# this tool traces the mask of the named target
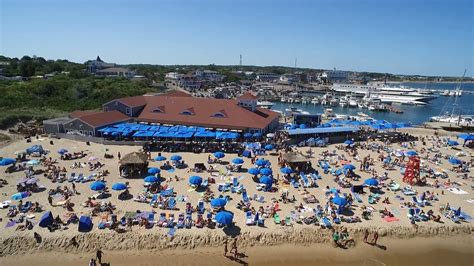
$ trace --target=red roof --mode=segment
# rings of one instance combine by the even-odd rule
[[[119,101],[124,104],[130,107],[135,107],[142,106],[146,105],[145,96],[132,96],[134,97],[119,98],[121,99],[113,100],[114,101]]]
[[[145,99],[147,103],[144,109],[138,117],[138,121],[163,123],[184,125],[234,129],[240,129],[257,128],[262,129],[268,126],[274,119],[278,118],[279,114],[270,110],[259,108],[254,112],[239,106],[235,100],[206,98],[182,97],[172,97],[165,95],[157,96],[146,96]],[[153,112],[157,107],[165,112]],[[225,114],[225,116],[219,115],[219,113]]]
[[[78,119],[89,125],[94,127],[98,127],[108,125],[119,122],[130,120],[130,117],[129,117],[122,113],[114,110],[115,111],[105,112],[98,112],[87,115],[85,115],[76,118]]]
[[[175,90],[168,92],[161,95],[165,95],[171,97],[191,97],[193,96],[189,94],[189,93],[181,91]]]
[[[245,92],[245,93],[238,97],[237,99],[248,100],[256,100],[257,98],[256,96],[249,92]]]
[[[72,118],[77,118],[88,115],[95,114],[99,113],[100,112],[92,111],[86,111],[76,110],[78,111],[74,111],[68,115]]]

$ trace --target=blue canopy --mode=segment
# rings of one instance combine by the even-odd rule
[[[273,183],[273,179],[270,177],[266,175],[265,175],[261,177],[260,176],[259,182],[268,186],[271,186]]]
[[[465,134],[460,134],[457,136],[465,141],[472,140],[474,140],[474,134],[469,134],[463,133]]]
[[[165,161],[166,159],[166,157],[164,156],[157,156],[156,158],[155,156],[155,161]]]
[[[272,150],[274,148],[272,144],[268,144],[264,146],[264,149],[267,150]]]
[[[347,140],[343,143],[347,145],[352,145],[354,142],[351,140]]]
[[[460,144],[456,141],[452,140],[448,140],[447,143],[449,146],[456,146]]]
[[[258,166],[265,166],[270,162],[261,158],[257,160],[255,164]]]
[[[0,166],[6,166],[12,164],[13,164],[17,161],[15,159],[11,158],[3,158],[1,159],[0,160]]]
[[[283,167],[285,168],[281,168],[280,171],[281,173],[285,174],[289,174],[293,173],[293,170],[292,169],[288,167]]]
[[[150,167],[152,168],[148,168],[148,174],[152,174],[152,175],[160,173],[161,171],[160,169],[155,167]]]
[[[254,175],[258,175],[259,173],[259,169],[255,168],[250,168],[249,170],[248,168],[248,173]]]
[[[214,152],[213,155],[215,157],[218,159],[224,158],[225,156],[225,154],[223,152],[219,151],[218,152]]]
[[[232,224],[233,220],[233,213],[228,211],[221,211],[217,213],[215,217],[216,222],[220,224],[228,225]]]
[[[257,138],[262,137],[262,134],[259,132],[257,132],[253,134],[253,137]]]
[[[106,186],[105,183],[104,183],[100,181],[96,181],[94,182],[90,185],[90,189],[95,191],[99,191],[104,190]]]
[[[366,179],[364,182],[365,185],[370,186],[378,186],[379,183],[377,179],[373,178],[368,178],[370,179]]]
[[[346,170],[354,170],[357,168],[353,165],[351,164],[347,164],[343,166],[343,169]]]
[[[36,153],[44,154],[45,152],[42,146],[40,145],[35,145],[31,146],[32,147],[26,149],[26,151],[29,155],[30,154],[37,152]]]
[[[144,178],[144,182],[149,183],[155,183],[160,181],[160,179],[158,177],[150,175],[151,176],[148,176]]]
[[[194,137],[207,137],[214,138],[216,137],[216,133],[211,131],[199,131],[195,133],[194,132]]]
[[[346,199],[342,197],[337,196],[333,198],[332,201],[335,204],[339,206],[345,206],[347,204],[347,200]]]
[[[78,231],[81,232],[88,232],[92,230],[93,226],[92,219],[88,216],[81,216],[79,219],[78,227]]]
[[[251,133],[245,133],[244,136],[244,138],[252,138],[253,136],[253,134]]]
[[[408,155],[409,157],[418,155],[416,151],[410,150],[405,153],[407,157]]]
[[[63,148],[59,150],[58,149],[58,153],[62,155],[68,152],[68,150]]]
[[[198,176],[191,176],[189,179],[189,183],[192,185],[199,185],[197,186],[201,185],[202,181],[203,181],[202,177]]]
[[[216,207],[224,207],[226,205],[227,201],[225,199],[221,198],[215,198],[210,201],[211,207],[215,208]]]
[[[175,154],[176,155],[171,156],[171,160],[174,161],[179,161],[183,158],[179,155]]]
[[[463,162],[459,159],[454,157],[450,157],[452,158],[449,158],[448,162],[453,165],[458,165],[462,163]]]
[[[11,197],[12,200],[21,200],[28,197],[30,194],[27,192],[18,192],[20,193],[13,194]]]
[[[39,221],[39,223],[38,225],[43,228],[45,228],[51,225],[52,225],[54,219],[52,214],[51,211],[46,211],[42,216]]]
[[[239,165],[244,163],[244,160],[242,158],[238,157],[236,159],[235,157],[232,161],[233,164],[237,164]]]
[[[261,168],[259,172],[261,173],[259,174],[266,175],[270,175],[272,174],[272,170],[269,168]]]
[[[127,185],[123,183],[114,183],[112,186],[112,190],[114,190],[118,191],[127,189]]]

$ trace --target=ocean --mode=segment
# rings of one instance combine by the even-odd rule
[[[400,109],[404,111],[403,113],[385,112],[373,112],[366,109],[352,108],[343,108],[339,106],[335,107],[331,107],[335,113],[340,114],[355,115],[359,112],[362,112],[378,120],[386,120],[390,122],[410,122],[416,125],[420,125],[425,122],[429,121],[430,117],[440,115],[446,112],[451,113],[453,109],[454,97],[440,96],[438,98],[431,101],[426,105],[422,106],[400,105],[395,105]],[[474,83],[466,83],[462,85],[463,95],[458,98],[454,113],[468,114],[470,115],[474,114]],[[312,113],[312,114],[323,113],[326,107],[319,104],[315,105],[310,103],[308,104],[295,104],[276,102],[272,109],[282,111],[291,106]],[[415,88],[443,90],[453,90],[457,88],[458,83],[433,83],[429,84],[421,83],[401,83],[405,86]]]

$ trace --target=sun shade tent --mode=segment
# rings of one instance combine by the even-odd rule
[[[45,228],[52,225],[54,219],[52,214],[51,211],[46,211],[42,216],[39,221],[39,226],[43,228]]]
[[[88,216],[81,216],[79,219],[78,227],[78,231],[81,232],[88,232],[92,230],[93,226],[92,219]]]
[[[45,154],[46,153],[41,145],[35,145],[31,146],[32,147],[26,149],[27,154],[37,153],[41,154]]]
[[[221,198],[214,198],[216,199],[212,199],[210,203],[212,208],[220,207],[224,207],[226,205],[227,201],[225,199]]]
[[[232,212],[226,211],[221,211],[217,213],[215,217],[216,222],[217,222],[220,224],[227,225],[231,225],[233,221],[233,216],[234,216]]]
[[[5,166],[13,164],[17,161],[16,160],[12,158],[1,158],[0,161],[0,166]]]
[[[198,176],[191,176],[189,179],[189,184],[198,186],[201,185],[202,181],[203,181],[202,177]]]

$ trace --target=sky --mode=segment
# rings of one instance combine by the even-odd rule
[[[76,62],[84,62],[99,55],[104,61],[125,64],[137,63],[171,65],[178,64],[203,64],[238,65],[241,53],[244,65],[271,65],[294,66],[296,57],[298,67],[363,71],[440,76],[461,76],[465,68],[468,76],[473,76],[473,41],[474,13],[472,0],[316,0],[155,0],[0,0],[0,54],[11,57],[21,57],[25,55],[36,55],[51,59],[66,59]]]

